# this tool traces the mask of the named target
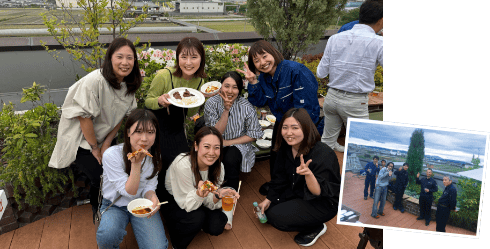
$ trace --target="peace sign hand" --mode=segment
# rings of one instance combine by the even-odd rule
[[[222,92],[221,90],[218,92],[219,94],[222,98],[224,102],[224,106],[225,110],[230,111],[231,108],[233,104],[233,100],[229,100]]]
[[[251,71],[248,66],[247,63],[244,63],[244,70],[238,69],[236,69],[236,71],[241,73],[245,75],[245,77],[249,82],[251,84],[256,84],[257,82],[257,77],[254,72]]]
[[[306,175],[311,175],[313,174],[309,168],[309,165],[312,161],[312,159],[308,160],[305,164],[303,157],[303,154],[301,154],[300,157],[300,162],[301,162],[300,166],[296,168],[296,173],[298,174],[308,176]]]

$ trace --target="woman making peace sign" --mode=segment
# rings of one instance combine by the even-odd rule
[[[293,108],[285,113],[279,125],[281,131],[275,141],[275,150],[277,150],[277,157],[267,198],[259,206],[266,215],[270,224],[281,231],[299,231],[294,240],[300,245],[305,246],[313,245],[320,236],[326,232],[326,222],[333,218],[337,213],[340,185],[340,170],[338,160],[334,151],[320,141],[321,137],[306,110],[301,108]]]

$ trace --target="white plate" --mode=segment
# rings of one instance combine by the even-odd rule
[[[221,83],[217,81],[210,81],[212,82],[208,82],[201,86],[201,89],[200,89],[202,93],[211,94],[218,92],[221,87]],[[219,88],[214,91],[210,92],[206,92],[206,89],[211,86],[213,86]]]
[[[260,139],[256,141],[257,146],[261,148],[266,149],[271,147],[271,141],[267,140]]]
[[[150,206],[150,210],[151,208],[153,213],[153,209],[151,207],[153,204],[153,202],[148,199],[144,198],[138,198],[133,200],[127,205],[127,207],[128,211],[133,215],[137,217],[146,217],[150,215],[151,213],[152,212],[145,214],[135,214],[131,211],[134,209],[141,206]]]
[[[265,131],[264,129],[264,134],[262,138],[265,139],[267,138],[272,139],[272,134],[273,130],[271,129],[266,129]]]
[[[201,92],[191,88],[182,87],[173,89],[168,93],[170,97],[169,97],[168,101],[174,105],[179,107],[186,108],[192,108],[200,106],[204,103],[205,99],[204,95]],[[196,96],[184,98],[183,95],[186,89],[192,94]],[[178,100],[173,97],[173,94],[178,91],[182,98],[182,100]],[[187,104],[183,101],[185,99],[185,101],[193,100],[191,103]]]
[[[273,124],[275,124],[276,120],[276,117],[273,115],[268,115],[267,114],[266,119]]]
[[[270,126],[271,124],[269,121],[265,120],[259,120],[259,124],[264,128]]]

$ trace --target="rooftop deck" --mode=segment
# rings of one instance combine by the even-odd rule
[[[192,242],[188,248],[210,249],[215,248],[301,248],[294,241],[295,232],[282,232],[267,224],[261,224],[254,216],[251,203],[263,200],[264,196],[259,194],[258,189],[264,183],[270,180],[269,160],[257,162],[251,173],[240,175],[242,182],[240,193],[241,197],[237,204],[233,222],[233,229],[225,232],[219,236],[213,236],[200,232]],[[78,249],[97,248],[95,236],[95,228],[92,222],[91,206],[89,205],[76,206],[37,221],[0,236],[0,248],[15,249],[19,248],[62,249]],[[336,217],[327,223],[327,232],[310,248],[326,248],[330,249],[341,248],[356,248],[360,240],[358,234],[362,232],[363,228],[336,224]],[[132,229],[128,227],[128,234],[120,246],[121,249],[138,248]],[[344,154],[336,152],[341,166]],[[368,244],[367,248],[373,248]]]

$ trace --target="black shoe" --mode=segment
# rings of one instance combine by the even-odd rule
[[[324,224],[321,224],[324,226],[318,228],[318,229],[310,233],[299,233],[295,236],[294,241],[298,244],[302,246],[310,246],[314,244],[320,236],[324,234],[326,232],[327,228],[328,227]]]
[[[403,212],[405,211],[404,208],[402,208],[400,209],[401,213],[405,213]]]
[[[267,196],[269,189],[269,182],[264,183],[261,187],[260,186],[259,193],[262,195]]]
[[[418,220],[423,220],[425,218],[419,217],[415,218]]]
[[[367,200],[367,197],[364,197],[364,200]]]
[[[430,222],[431,221],[426,221],[425,225],[428,226],[429,226]]]

